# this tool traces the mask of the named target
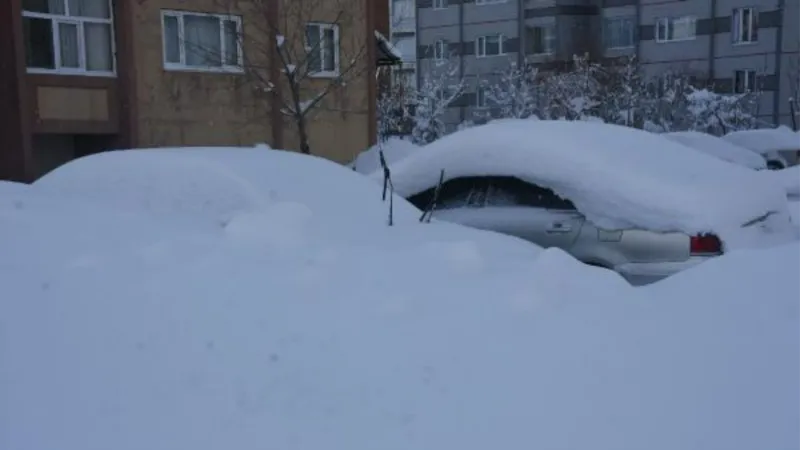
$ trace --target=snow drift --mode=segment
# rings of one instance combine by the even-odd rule
[[[342,204],[360,205],[351,212],[362,220],[386,223],[388,207],[382,200],[380,188],[339,165],[324,159],[288,151],[240,147],[184,147],[112,151],[80,158],[56,169],[35,182],[33,186],[39,191],[85,199],[123,210],[145,212],[155,215],[178,215],[223,224],[239,213],[270,208],[273,203],[296,202],[310,206],[319,220],[351,222],[357,217],[341,217]],[[419,211],[398,196],[394,202],[396,219],[417,220]],[[336,186],[335,192],[329,191],[327,185]]]
[[[12,202],[0,204],[0,243],[5,250],[0,258],[0,448],[11,450],[154,450],[285,449],[410,450],[645,449],[794,450],[798,443],[798,331],[798,246],[730,254],[648,288],[633,289],[612,272],[584,266],[559,250],[536,251],[511,238],[443,224],[388,226],[352,219],[361,243],[319,234],[302,224],[328,206],[321,202],[340,186],[317,179],[322,197],[305,205],[273,204],[275,216],[238,213],[226,233],[197,232],[189,227],[173,236],[144,219],[127,222],[124,216],[59,203],[60,198],[25,201],[21,210]],[[272,252],[270,235],[293,226],[302,251]],[[359,204],[341,204],[340,214],[356,218]],[[389,240],[379,230],[396,235]]]
[[[396,137],[392,137],[383,142],[375,145],[359,154],[355,160],[350,165],[358,172],[364,174],[369,174],[381,168],[379,156],[379,152],[383,151],[386,162],[390,166],[403,159],[416,153],[421,147],[413,143],[407,139]]]
[[[699,151],[706,153],[719,159],[756,170],[761,170],[766,169],[766,160],[760,155],[746,148],[731,143],[715,136],[705,133],[694,131],[681,131],[661,134],[661,136]]]

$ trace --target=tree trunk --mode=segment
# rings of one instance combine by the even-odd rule
[[[300,142],[300,149],[303,154],[311,154],[306,123],[306,119],[304,115],[298,115],[296,118],[298,135]]]

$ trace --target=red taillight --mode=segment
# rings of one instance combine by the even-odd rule
[[[722,253],[722,246],[721,242],[717,236],[708,234],[704,234],[706,235],[692,236],[690,240],[690,253],[693,255],[717,255]]]

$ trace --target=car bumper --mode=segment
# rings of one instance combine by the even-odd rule
[[[693,257],[684,261],[678,262],[637,263],[629,263],[618,265],[614,269],[633,285],[640,285],[652,283],[668,277],[674,274],[698,265],[703,262],[708,261],[711,257]]]

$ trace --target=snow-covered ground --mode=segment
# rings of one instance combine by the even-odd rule
[[[404,138],[396,137],[392,137],[383,142],[379,143],[360,153],[355,160],[351,163],[351,167],[358,172],[364,174],[369,174],[377,170],[381,169],[379,153],[383,151],[387,165],[390,166],[403,159],[416,153],[421,147]]]
[[[65,195],[43,185],[4,189],[0,199],[0,443],[3,450],[140,450],[297,449],[399,450],[456,449],[659,449],[794,450],[800,446],[800,309],[800,244],[733,252],[646,288],[633,288],[611,271],[584,266],[560,250],[544,250],[513,238],[442,223],[419,224],[417,211],[397,198],[396,226],[387,227],[379,187],[353,172],[313,158],[267,151],[265,160],[247,153],[227,159],[216,151],[201,151],[200,159],[237,183],[216,184],[220,198],[241,198],[237,192],[274,191],[274,196],[217,210],[181,205],[203,205],[204,189],[177,191],[174,184],[159,184],[170,200],[151,207],[158,189],[129,195],[123,205],[78,192],[80,175],[59,178],[76,189]],[[174,159],[168,151],[161,156],[126,155],[136,170],[152,175],[160,159]],[[256,166],[274,157],[275,172],[287,172],[283,178],[255,178]],[[116,176],[121,193],[137,182],[133,170],[128,177]],[[318,177],[300,177],[300,171],[311,170]],[[114,167],[94,160],[95,169]]]

